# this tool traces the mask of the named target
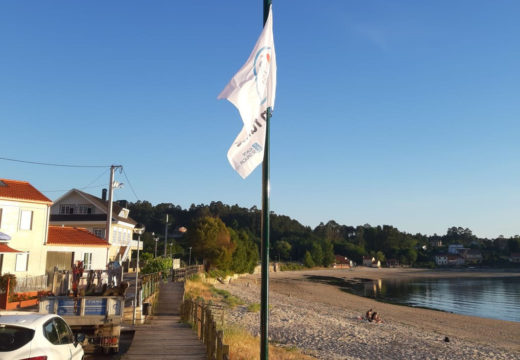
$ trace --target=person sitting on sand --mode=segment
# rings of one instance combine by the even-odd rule
[[[381,323],[382,321],[382,320],[377,312],[374,312],[372,315],[371,320],[372,322]]]
[[[371,321],[372,321],[372,309],[369,309],[366,313],[366,317],[365,315],[366,320]]]

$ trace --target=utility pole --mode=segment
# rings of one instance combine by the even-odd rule
[[[165,234],[164,251],[164,257],[168,256],[167,255],[167,248],[168,230],[168,214],[166,214]]]
[[[110,170],[109,196],[108,201],[108,211],[106,223],[105,239],[110,246],[111,242],[111,228],[113,208],[113,195],[114,181],[114,177],[115,169],[123,167],[119,165],[111,165]]]

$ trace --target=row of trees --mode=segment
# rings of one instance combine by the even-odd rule
[[[520,251],[520,236],[507,239],[481,239],[472,234],[470,229],[459,227],[451,227],[444,236],[435,235],[431,236],[405,233],[392,226],[372,226],[368,224],[357,226],[340,225],[334,221],[323,223],[312,229],[287,216],[271,213],[271,234],[270,255],[272,260],[300,262],[307,266],[328,266],[334,262],[336,254],[346,256],[358,263],[362,262],[363,256],[373,256],[383,262],[387,259],[396,259],[402,264],[412,265],[431,261],[433,257],[431,243],[438,240],[445,245],[452,243],[460,243],[467,247],[478,248],[483,251],[485,260],[491,263],[496,262],[504,253]],[[259,258],[258,250],[260,246],[260,210],[255,207],[247,208],[226,205],[221,202],[213,202],[208,205],[191,205],[188,210],[172,204],[159,204],[155,206],[146,201],[129,204],[132,218],[146,225],[147,231],[144,236],[144,252],[153,253],[156,244],[150,232],[162,234],[166,225],[176,241],[169,240],[166,248],[169,255],[173,254],[182,257],[187,263],[191,247],[193,260],[200,262],[204,259],[207,265],[238,272],[251,272]],[[161,255],[164,248],[164,236],[157,243]],[[183,236],[174,230],[185,226],[188,230]],[[169,224],[165,224],[166,213],[170,220]]]

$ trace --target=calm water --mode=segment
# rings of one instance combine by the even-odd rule
[[[405,281],[389,280],[379,280],[355,279],[351,281],[324,279],[313,279],[317,281],[338,285],[344,290],[359,295],[378,299],[383,301],[418,307],[422,307],[446,311],[460,314],[520,322],[520,277],[507,277],[505,278],[455,278],[433,279],[413,279]]]

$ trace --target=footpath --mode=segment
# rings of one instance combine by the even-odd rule
[[[169,282],[161,284],[158,300],[154,315],[148,318],[145,324],[136,326],[132,343],[129,349],[122,357],[123,360],[134,360],[173,359],[178,360],[182,359],[191,360],[207,360],[205,347],[190,326],[180,322],[180,305],[182,301],[183,291],[183,283],[179,282]]]

